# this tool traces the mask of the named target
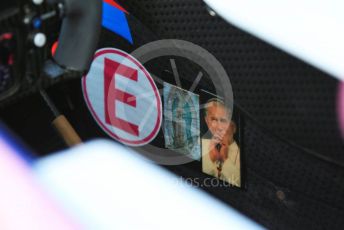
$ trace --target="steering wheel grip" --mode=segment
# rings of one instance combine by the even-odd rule
[[[49,4],[64,3],[64,17],[59,37],[59,45],[53,58],[55,62],[63,68],[74,71],[86,72],[89,68],[93,59],[93,56],[97,47],[101,30],[102,10],[102,0],[48,0]]]

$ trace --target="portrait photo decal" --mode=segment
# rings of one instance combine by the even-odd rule
[[[217,98],[211,98],[206,101],[204,106],[203,119],[204,125],[203,125],[206,132],[202,137],[202,172],[206,174],[227,182],[232,185],[237,187],[241,187],[241,160],[239,143],[236,140],[236,134],[238,130],[236,122],[234,120],[233,112],[225,105],[221,99]]]

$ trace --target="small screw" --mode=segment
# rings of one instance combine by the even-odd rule
[[[207,6],[207,10],[210,15],[210,16],[214,17],[218,15],[217,14],[212,8],[208,7]]]
[[[276,195],[279,200],[284,201],[286,197],[284,192],[280,190],[276,192]]]

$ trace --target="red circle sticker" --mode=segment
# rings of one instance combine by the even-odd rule
[[[101,128],[109,135],[116,140],[124,144],[131,146],[142,146],[151,142],[156,136],[160,130],[162,119],[162,106],[160,94],[152,77],[142,64],[129,54],[123,51],[112,48],[106,48],[97,51],[89,72],[82,80],[82,87],[85,100],[92,115]]]

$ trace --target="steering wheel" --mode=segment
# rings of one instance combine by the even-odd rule
[[[7,1],[1,3],[5,8],[0,14],[0,105],[9,100],[36,90],[44,86],[50,85],[60,79],[67,79],[73,76],[81,76],[88,70],[98,43],[101,28],[102,4],[101,0],[19,0],[15,3]],[[48,52],[56,34],[58,34],[58,45],[56,51],[53,55]]]

